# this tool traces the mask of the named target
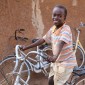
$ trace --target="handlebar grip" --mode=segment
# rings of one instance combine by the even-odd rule
[[[22,52],[20,50],[21,45],[16,45],[15,50],[17,60],[18,59],[22,58],[21,57],[20,53],[18,52]]]
[[[18,53],[19,49],[19,45],[16,45],[15,49],[16,57],[19,58],[19,54]]]

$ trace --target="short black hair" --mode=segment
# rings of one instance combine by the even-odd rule
[[[65,20],[67,15],[67,10],[65,6],[61,5],[57,5],[53,8],[57,7],[63,9],[64,9],[64,15],[65,19],[64,17]]]

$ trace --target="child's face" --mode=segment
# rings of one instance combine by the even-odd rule
[[[53,9],[52,16],[52,17],[54,25],[59,26],[63,24],[65,22],[64,17],[65,19],[64,14],[64,9],[56,7]]]

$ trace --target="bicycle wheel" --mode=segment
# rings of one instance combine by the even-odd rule
[[[74,85],[85,85],[85,75],[83,75],[78,79],[77,79]]]
[[[81,68],[84,64],[85,60],[84,57],[85,55],[83,50],[78,44],[77,49],[75,54],[76,54],[77,63],[79,68]],[[74,42],[73,45],[74,49],[76,45]]]
[[[19,66],[17,70],[16,68],[16,72],[13,72],[15,65],[16,61],[16,57],[14,56],[9,56],[7,57],[1,61],[0,62],[0,85],[17,85],[17,84],[14,83],[17,81],[14,81],[18,79],[17,78],[18,75],[17,75],[19,70]],[[25,85],[29,85],[27,84],[26,84],[29,80],[30,76],[27,75],[30,75],[30,71],[27,71],[30,69],[27,67],[26,61],[23,65],[23,68],[21,72],[20,77],[18,77],[19,78],[18,85],[23,85],[25,84]],[[27,68],[28,70],[26,70]],[[21,68],[21,65],[20,66]],[[24,81],[25,81],[25,82],[24,83]]]

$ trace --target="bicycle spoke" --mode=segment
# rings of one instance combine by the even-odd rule
[[[24,84],[24,82],[27,82],[28,83],[29,79],[28,75],[29,75],[29,72],[28,72],[29,67],[27,68],[27,64],[25,63],[23,64],[23,67],[22,66],[21,73],[19,74],[19,67],[17,67],[18,69],[16,69],[16,71],[13,71],[14,70],[15,64],[16,62],[15,62],[16,61],[16,58],[12,56],[12,57],[8,57],[3,60],[2,60],[2,62],[0,62],[0,85],[14,85],[16,77],[19,75],[20,78],[23,79],[24,82],[21,82],[20,79],[19,82],[22,85]],[[20,64],[19,66],[21,66]],[[22,62],[21,62],[22,63]],[[21,83],[20,82],[21,82]]]

